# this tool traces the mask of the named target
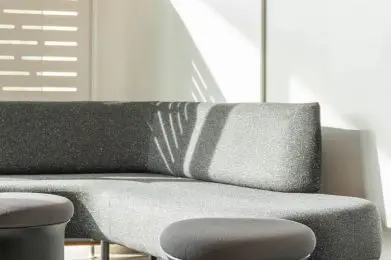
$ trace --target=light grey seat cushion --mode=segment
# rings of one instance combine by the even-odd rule
[[[320,179],[320,129],[318,104],[233,104],[137,102],[124,103],[84,102],[0,102],[0,174],[34,174],[128,172],[151,172],[270,190],[293,192],[314,192],[319,189]]]
[[[159,235],[169,224],[188,218],[222,217],[243,218],[258,218],[273,217],[293,220],[309,226],[317,236],[317,245],[312,259],[332,260],[344,260],[348,259],[361,260],[376,259],[380,258],[381,237],[379,216],[375,206],[368,201],[355,198],[318,194],[282,193],[172,177],[165,175],[139,174],[103,174],[94,175],[0,176],[0,191],[30,191],[54,193],[65,196],[72,200],[75,206],[75,216],[68,226],[67,237],[84,237],[98,239],[104,238],[123,245],[158,256],[163,256],[159,243]]]
[[[59,196],[48,194],[33,193],[3,192],[0,195],[0,228],[11,228],[34,227],[58,224],[67,222],[72,217],[74,210],[72,202],[66,198]]]
[[[192,260],[214,260],[218,259],[231,260],[243,259],[248,260],[302,260],[308,258],[315,248],[316,240],[313,230],[302,224],[288,220],[267,218],[263,219],[231,218],[203,218],[201,219],[189,219],[176,222],[168,226],[163,232],[160,238],[160,244],[162,249],[169,259]]]

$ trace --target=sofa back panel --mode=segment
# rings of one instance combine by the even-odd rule
[[[319,104],[220,104],[198,103],[163,103],[159,105],[158,113],[154,118],[152,127],[153,139],[149,152],[147,166],[149,170],[179,176],[262,189],[292,192],[314,192],[319,190],[320,180],[320,152],[321,147],[319,113]]]
[[[262,189],[295,192],[313,192],[319,190],[320,174],[320,139],[319,106],[315,104],[220,104],[185,102],[131,102],[127,103],[103,102],[0,102],[0,174],[88,173],[111,172],[145,172],[160,173]]]
[[[0,174],[51,173],[106,172],[146,171],[146,152],[150,136],[147,125],[149,113],[143,113],[151,106],[147,104],[125,103],[53,102],[42,103],[38,102],[0,102]]]

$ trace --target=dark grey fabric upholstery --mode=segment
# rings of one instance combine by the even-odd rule
[[[316,234],[317,245],[312,259],[332,260],[361,260],[376,259],[380,258],[381,240],[381,232],[378,212],[373,204],[368,201],[356,198],[317,194],[285,193],[261,190],[173,177],[165,175],[138,174],[68,175],[50,175],[0,176],[0,191],[29,191],[53,193],[67,197],[72,200],[75,206],[75,215],[68,227],[67,237],[83,237],[107,240],[158,256],[163,256],[159,243],[159,237],[164,228],[173,223],[188,218],[226,217],[237,218],[257,218],[274,217],[292,220],[309,226]]]
[[[112,172],[131,171],[146,171],[146,161],[150,135],[146,124],[152,120],[150,110],[153,104],[133,103],[119,104],[113,103],[71,102],[0,102],[0,174],[27,174],[68,173],[94,173],[108,171]]]
[[[243,259],[248,260],[302,260],[308,258],[315,248],[316,240],[315,236],[311,229],[304,225],[296,222],[286,220],[266,218],[265,219],[225,218],[206,218],[202,219],[190,219],[176,222],[168,226],[163,232],[160,238],[160,244],[162,249],[167,256],[175,259],[186,260],[214,260],[218,259],[231,260]]]
[[[241,186],[288,192],[314,192],[319,189],[320,177],[320,139],[319,108],[318,104],[230,104],[135,102],[125,103],[72,102],[0,102],[0,174],[41,174],[72,173],[133,172],[151,172],[192,178]]]
[[[54,195],[35,193],[24,193],[12,192],[10,193],[4,192],[0,194],[0,228],[11,228],[34,227],[58,224],[67,222],[73,216],[74,210],[72,202],[66,198]]]
[[[302,194],[318,191],[320,184],[320,139],[319,106],[315,104],[232,104],[136,102],[130,103],[74,102],[68,103],[0,102],[0,191],[22,191],[52,193],[69,198],[75,205],[75,215],[67,229],[68,237],[104,239],[155,255],[163,255],[159,246],[159,237],[163,229],[171,223],[188,218],[220,217],[251,218],[276,217],[293,220],[307,225],[315,232],[318,242],[313,259],[342,260],[351,259],[360,260],[377,259],[380,253],[380,221],[376,210],[372,203],[360,199],[314,194]]]

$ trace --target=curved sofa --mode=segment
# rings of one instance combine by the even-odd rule
[[[319,194],[320,185],[321,133],[318,104],[220,104],[173,102],[0,102],[0,191],[22,191],[52,193],[64,196],[72,200],[75,206],[75,215],[68,227],[67,236],[71,238],[89,238],[116,243],[157,256],[162,256],[158,241],[162,230],[168,225],[181,219],[207,217],[238,217],[251,218],[274,217],[294,220],[307,225],[314,230],[317,238],[317,247],[311,259],[353,259],[357,260],[380,259],[381,227],[378,212],[371,202],[357,198]]]

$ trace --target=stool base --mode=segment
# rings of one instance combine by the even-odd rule
[[[56,225],[33,227],[0,229],[0,259],[15,260],[64,260],[64,238],[66,223],[56,224]]]

